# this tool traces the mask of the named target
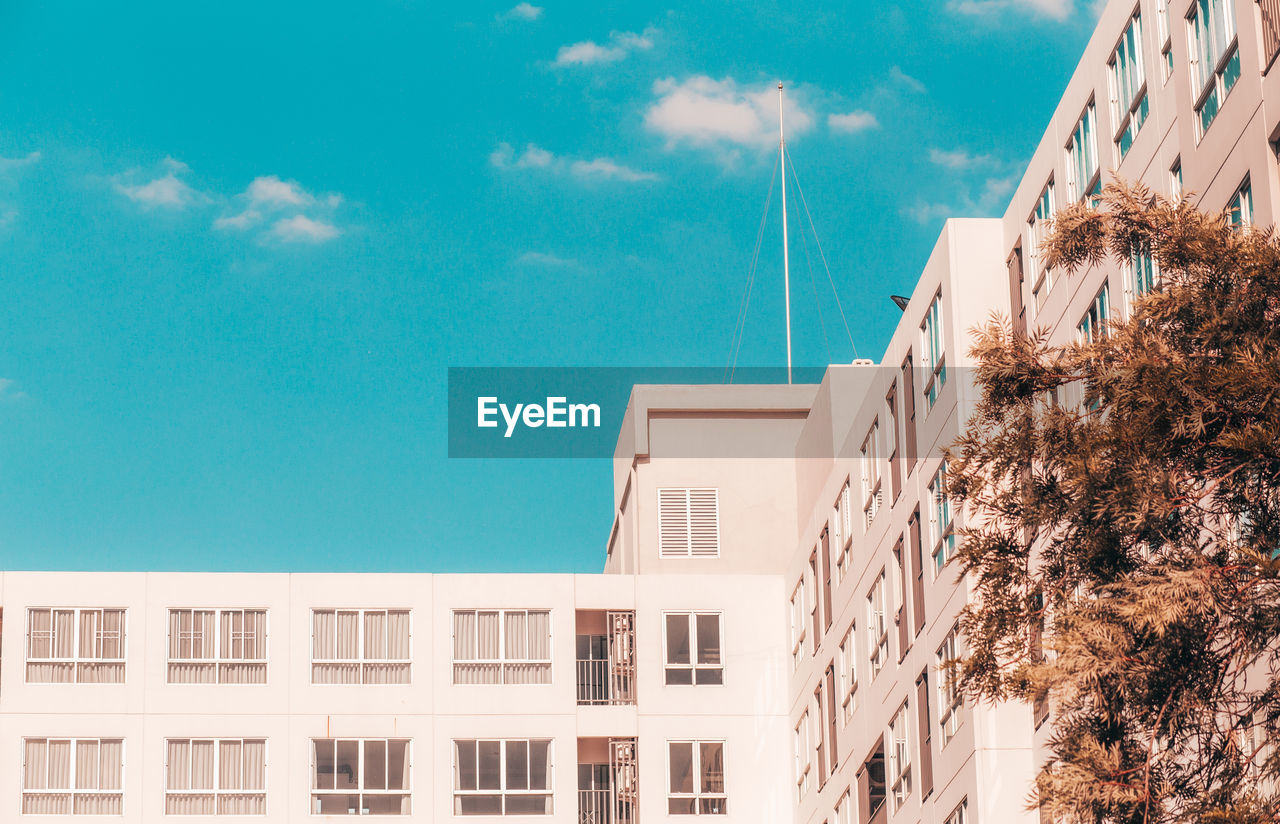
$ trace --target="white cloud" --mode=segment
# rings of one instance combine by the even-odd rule
[[[949,11],[960,14],[985,17],[998,15],[1010,10],[1021,11],[1058,21],[1064,21],[1074,12],[1074,0],[949,0],[947,7]]]
[[[621,61],[634,51],[642,51],[651,49],[653,45],[652,38],[655,33],[654,29],[646,29],[643,33],[615,32],[611,34],[609,42],[603,45],[592,41],[585,41],[563,46],[559,49],[552,65],[558,67],[598,64]]]
[[[148,207],[182,208],[198,199],[198,193],[171,172],[163,176],[144,184],[132,185],[116,184],[117,190],[134,201]]]
[[[26,393],[20,390],[16,389],[17,383],[11,379],[0,378],[0,401],[16,401],[26,399],[27,397]]]
[[[872,112],[856,110],[843,114],[829,114],[827,121],[829,130],[838,133],[852,133],[869,129],[876,128],[880,125],[876,117]]]
[[[658,175],[650,172],[640,171],[617,163],[609,159],[601,157],[588,161],[579,160],[573,162],[570,167],[571,173],[582,178],[608,179],[629,182],[653,181],[658,179]]]
[[[38,151],[33,151],[22,157],[10,158],[0,156],[0,173],[4,173],[33,165],[41,160],[42,154]]]
[[[964,149],[944,150],[934,147],[929,150],[929,158],[932,163],[953,170],[966,170],[984,166],[993,166],[998,165],[998,161],[990,155],[973,155]]]
[[[550,253],[538,251],[526,251],[515,260],[518,264],[542,266],[549,268],[580,268],[580,264],[576,259],[566,258]]]
[[[534,21],[539,19],[542,15],[544,11],[543,7],[533,5],[527,2],[521,2],[500,16],[505,19],[517,19],[529,21]]]
[[[282,180],[274,175],[256,177],[250,184],[245,193],[252,204],[272,206],[303,206],[312,202],[313,198],[295,182]]]
[[[510,144],[503,142],[488,156],[492,166],[505,170],[543,170],[555,174],[567,173],[580,179],[613,180],[625,182],[653,181],[660,178],[657,174],[632,168],[606,157],[598,157],[590,160],[572,159],[558,156],[534,144],[528,144],[521,152],[516,152]]]
[[[244,230],[257,223],[260,219],[261,215],[258,211],[251,209],[248,209],[236,215],[221,217],[214,221],[213,226],[215,229],[224,230],[232,229],[239,230]]]
[[[1010,174],[992,176],[983,180],[970,191],[961,191],[953,202],[928,202],[918,199],[915,205],[906,207],[902,210],[904,214],[919,223],[929,223],[935,220],[953,217],[987,217],[998,216],[1006,208],[1019,176],[1018,171]]]
[[[318,220],[314,220],[301,214],[288,218],[283,218],[275,222],[270,233],[274,238],[284,242],[297,242],[320,243],[336,237],[341,233],[335,225]]]
[[[682,143],[705,147],[742,147],[763,148],[776,144],[778,137],[778,102],[776,85],[741,86],[732,78],[716,80],[703,74],[678,81],[671,77],[654,82],[653,92],[657,99],[646,111],[644,121],[649,129],[665,137],[670,148]],[[814,119],[801,95],[793,92],[787,95],[785,120],[788,135],[802,134],[812,127]]]
[[[895,65],[890,68],[889,77],[890,81],[898,85],[906,87],[909,90],[918,93],[923,93],[927,92],[927,88],[923,82],[913,76],[906,73],[899,66]]]

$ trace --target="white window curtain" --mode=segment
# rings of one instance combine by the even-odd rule
[[[408,610],[313,610],[313,684],[407,684],[411,682],[410,641],[410,614]]]
[[[167,741],[166,760],[166,815],[264,815],[266,811],[265,786],[265,740],[215,739],[195,740],[180,739]]]
[[[462,610],[453,612],[454,684],[545,684],[551,682],[551,667],[550,612],[546,610]]]
[[[96,814],[119,815],[122,811],[123,742],[118,739],[25,739],[24,746],[22,813],[38,815]]]
[[[29,683],[118,683],[124,680],[124,610],[32,608],[28,610],[28,634],[26,678]]]

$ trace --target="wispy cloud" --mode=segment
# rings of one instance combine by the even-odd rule
[[[271,228],[270,235],[277,240],[288,243],[304,242],[309,243],[320,243],[337,237],[340,233],[337,227],[332,224],[319,220],[314,220],[302,214],[287,218],[283,218],[276,221]]]
[[[560,47],[552,64],[556,67],[581,66],[622,61],[632,52],[650,50],[653,46],[653,40],[656,30],[649,28],[640,33],[624,32],[613,32],[607,42],[603,44],[592,41],[583,41]]]
[[[489,155],[490,165],[503,170],[541,170],[556,174],[566,174],[584,180],[616,181],[631,183],[658,181],[661,177],[655,173],[633,168],[606,157],[598,157],[588,160],[562,157],[533,144],[527,144],[523,150],[516,151],[510,144],[503,142]]]
[[[562,257],[552,253],[531,250],[525,252],[516,258],[517,264],[560,269],[576,269],[581,268],[581,264],[575,259]]]
[[[875,115],[868,111],[855,110],[847,113],[837,113],[829,114],[827,119],[828,129],[834,133],[848,134],[876,128],[880,125]]]
[[[902,70],[898,65],[894,65],[890,68],[889,75],[889,79],[892,84],[903,87],[910,91],[917,93],[927,93],[927,88],[923,82]]]
[[[166,172],[143,183],[127,182],[140,176],[136,170],[116,179],[115,188],[119,193],[146,208],[179,209],[207,200],[206,196],[189,185],[182,178],[189,170],[188,165],[169,156],[161,163]]]
[[[27,394],[19,389],[15,381],[11,379],[0,378],[0,402],[13,401],[18,401],[27,398]]]
[[[948,0],[947,9],[954,13],[971,16],[990,17],[1004,14],[1010,11],[1018,11],[1058,21],[1064,21],[1069,18],[1074,10],[1074,0]]]
[[[658,175],[650,172],[637,170],[617,163],[607,158],[599,157],[589,161],[581,160],[575,161],[570,164],[570,172],[578,177],[631,182],[655,181],[659,179]]]
[[[945,150],[934,147],[929,149],[929,158],[932,163],[948,169],[960,171],[983,167],[999,166],[999,162],[989,154],[974,155],[962,148],[950,150]]]
[[[32,166],[40,161],[42,156],[40,151],[33,151],[22,157],[11,158],[0,156],[0,174],[2,174]]]
[[[776,87],[769,84],[741,85],[731,77],[718,80],[702,74],[678,81],[671,77],[655,81],[652,91],[656,98],[646,111],[644,119],[646,128],[666,138],[668,150],[682,145],[714,149],[725,159],[732,160],[740,148],[762,149],[774,145],[778,139],[778,103]],[[804,91],[788,93],[785,118],[788,135],[798,135],[812,129],[814,121]]]
[[[932,148],[929,160],[946,171],[945,190],[953,195],[946,200],[930,201],[920,198],[913,204],[902,209],[902,213],[921,224],[951,217],[983,217],[998,216],[1007,205],[1021,172],[1017,165],[1006,163],[989,154],[975,155],[962,148],[947,150]]]
[[[514,19],[528,21],[534,21],[540,19],[544,11],[543,7],[533,5],[527,2],[521,2],[516,5],[504,13],[500,15],[500,19]]]

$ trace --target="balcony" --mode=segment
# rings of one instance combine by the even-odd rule
[[[578,744],[578,820],[579,824],[636,824],[638,804],[636,745],[635,738],[580,738]]]
[[[582,705],[634,705],[636,701],[635,678],[634,611],[579,610],[576,615],[577,623],[577,704]]]

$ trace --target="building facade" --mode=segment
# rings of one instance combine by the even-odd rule
[[[1280,3],[1231,0],[1111,0],[1002,218],[948,220],[880,361],[831,366],[817,386],[636,386],[614,456],[614,514],[603,575],[395,575],[96,573],[0,572],[0,820],[219,820],[324,821],[355,815],[395,815],[413,821],[525,818],[586,824],[689,820],[814,824],[1033,822],[1028,795],[1053,720],[1049,706],[974,706],[959,695],[938,665],[965,649],[954,625],[969,593],[950,561],[963,515],[947,500],[942,448],[959,434],[974,399],[967,352],[971,330],[997,312],[1057,343],[1098,334],[1160,279],[1154,262],[1140,258],[1066,274],[1044,270],[1036,251],[1054,212],[1119,176],[1175,197],[1194,193],[1202,209],[1227,211],[1234,222],[1273,225],[1278,192]]]

